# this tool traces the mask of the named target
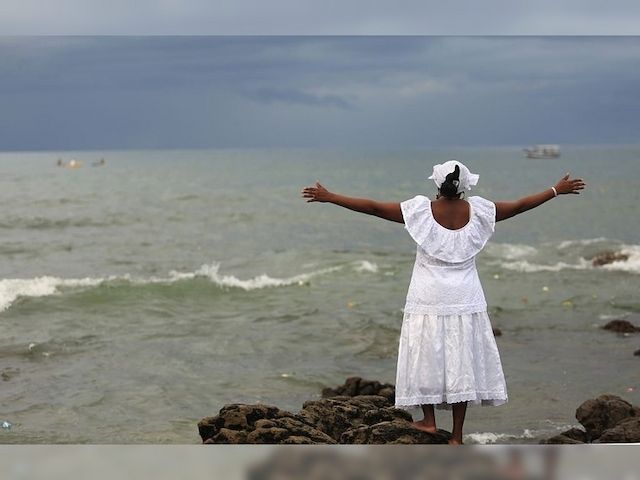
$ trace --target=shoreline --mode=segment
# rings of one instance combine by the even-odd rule
[[[413,419],[408,412],[394,407],[395,389],[393,385],[351,376],[341,385],[334,388],[323,388],[321,399],[305,401],[300,412],[292,413],[272,405],[256,404],[228,404],[222,407],[217,416],[203,418],[197,425],[203,444],[447,444],[452,435],[449,431],[441,429],[434,433],[426,432],[411,426]],[[640,444],[640,408],[615,395],[603,394],[594,399],[588,399],[578,406],[575,415],[582,428],[574,427],[547,438],[532,437],[530,442],[490,442],[495,445],[544,444]]]

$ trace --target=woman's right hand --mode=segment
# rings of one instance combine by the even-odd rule
[[[302,196],[308,199],[306,203],[313,202],[328,202],[331,194],[327,189],[320,184],[317,181],[314,187],[307,187],[302,190]]]
[[[579,190],[583,190],[586,185],[582,179],[570,179],[570,175],[568,172],[564,177],[560,179],[554,187],[559,195],[562,194],[580,194]]]

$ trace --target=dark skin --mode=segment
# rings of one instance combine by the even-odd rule
[[[369,199],[349,197],[330,192],[318,182],[314,186],[307,187],[302,190],[302,197],[311,202],[331,203],[358,212],[379,217],[394,222],[405,224],[399,202],[380,202]],[[437,199],[431,202],[431,207],[435,221],[447,229],[456,230],[465,226],[470,221],[470,206],[464,199],[443,197],[438,194]],[[554,198],[555,194],[550,187],[542,191],[526,196],[514,201],[507,201],[495,202],[496,208],[496,222],[508,219],[537,207]],[[462,444],[462,430],[467,406],[467,402],[452,404],[453,429],[450,444],[458,445]],[[558,195],[577,194],[587,186],[581,178],[571,179],[569,172],[554,185]],[[433,405],[422,405],[424,420],[412,423],[416,428],[429,432],[436,432],[436,423]]]

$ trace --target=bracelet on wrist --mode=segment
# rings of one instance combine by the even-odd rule
[[[555,187],[551,187],[552,190],[554,194],[554,197],[557,197],[558,195],[558,193]]]

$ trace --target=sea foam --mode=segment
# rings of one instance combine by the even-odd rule
[[[42,276],[30,279],[6,279],[0,280],[0,311],[6,310],[18,297],[40,297],[52,295],[59,293],[61,288],[70,288],[93,287],[109,282],[122,281],[137,285],[154,284],[170,284],[182,281],[203,278],[222,288],[235,288],[247,291],[268,288],[303,285],[313,278],[342,270],[347,266],[358,272],[378,272],[378,266],[374,263],[364,260],[344,265],[333,266],[282,278],[272,277],[265,273],[246,279],[241,279],[233,275],[220,274],[220,263],[205,264],[196,270],[191,272],[170,271],[166,277],[135,277],[128,274],[115,276],[76,278],[63,278],[52,276]]]
[[[354,267],[355,271],[360,272],[362,272],[377,273],[379,268],[377,264],[373,262],[370,262],[366,260],[362,260],[354,263]]]
[[[493,244],[489,244],[487,248],[489,253],[493,256],[503,258],[509,260],[514,260],[534,255],[538,252],[537,248],[529,245],[520,244],[498,243]]]
[[[626,260],[615,261],[601,266],[594,266],[591,259],[580,256],[580,253],[576,252],[575,262],[560,261],[548,264],[534,261],[540,252],[536,248],[525,245],[503,244],[497,244],[488,252],[493,256],[502,259],[490,262],[490,264],[499,266],[505,269],[524,273],[545,272],[558,272],[564,270],[594,270],[621,271],[640,275],[640,245],[627,245],[618,243],[615,247],[610,247],[606,249],[628,256]],[[595,238],[580,240],[568,240],[553,244],[549,244],[550,253],[553,253],[552,249],[566,250],[572,248],[581,251],[580,247],[601,243],[610,243],[615,241],[604,238]]]
[[[563,270],[582,270],[592,268],[591,262],[585,259],[579,259],[578,263],[572,264],[564,262],[559,262],[549,265],[533,263],[526,260],[521,260],[509,262],[500,262],[499,265],[503,268],[510,270],[526,273],[539,272],[545,271],[552,272],[557,272]]]
[[[478,444],[493,444],[509,440],[527,438],[525,439],[535,438],[534,433],[529,429],[524,429],[523,433],[519,435],[513,434],[501,434],[490,432],[479,432],[467,434],[464,436],[467,438]]]
[[[84,279],[66,279],[49,276],[42,276],[31,279],[6,279],[0,280],[0,311],[6,310],[18,297],[39,297],[51,295],[57,292],[58,287],[78,287],[95,286],[108,279],[82,278]]]

